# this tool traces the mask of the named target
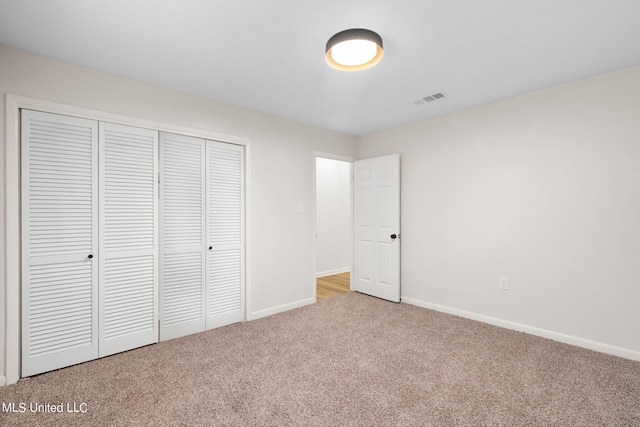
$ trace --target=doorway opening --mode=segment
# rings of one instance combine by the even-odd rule
[[[317,154],[315,160],[315,229],[316,233],[315,252],[316,301],[321,301],[350,292],[350,279],[353,263],[352,204],[352,160],[338,156],[324,155]]]

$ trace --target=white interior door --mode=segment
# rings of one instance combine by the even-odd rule
[[[354,162],[354,276],[352,283],[355,291],[396,302],[400,302],[400,160],[398,154],[362,160]]]
[[[161,202],[160,222],[161,226],[160,329],[160,340],[165,340],[201,331],[205,328],[205,193],[205,140],[176,134],[160,133],[160,154],[161,180],[160,184]]]
[[[215,141],[206,141],[207,167],[207,241],[206,296],[207,306],[206,330],[242,321],[244,317],[244,170],[244,147]]]
[[[27,376],[98,358],[98,270],[97,266],[98,244],[98,123],[94,121],[33,111],[23,110],[21,118],[22,204],[22,377]]]
[[[100,255],[99,259],[100,279],[100,347],[100,357],[153,343],[158,341],[158,259],[158,181],[157,177],[158,131],[100,122],[99,127],[100,163]]]

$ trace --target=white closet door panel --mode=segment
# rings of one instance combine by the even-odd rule
[[[244,317],[244,195],[244,147],[215,141],[207,141],[207,232],[208,244],[206,290],[207,304],[207,315],[206,328],[208,329],[242,321]]]
[[[204,330],[205,323],[204,268],[205,220],[204,216],[205,188],[205,140],[179,135],[160,133],[161,195],[161,285],[160,296],[161,318],[160,339],[164,340]]]
[[[28,376],[89,360],[98,356],[98,270],[96,266],[98,226],[97,168],[98,128],[95,121],[32,111],[23,110],[21,135],[22,189],[22,376]]]
[[[100,222],[101,247],[100,270],[100,357],[105,356],[158,341],[157,280],[158,226],[158,183],[157,179],[158,131],[100,122],[100,196],[102,211]]]

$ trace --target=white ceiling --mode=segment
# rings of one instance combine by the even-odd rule
[[[197,0],[0,0],[0,43],[76,63],[155,83],[160,85],[333,130],[358,135],[435,116],[640,63],[640,0]],[[327,66],[323,57],[327,39],[340,30],[357,27],[368,28],[382,35],[386,53],[380,65],[358,73],[342,73]],[[413,101],[436,92],[444,92],[447,98],[417,106]]]

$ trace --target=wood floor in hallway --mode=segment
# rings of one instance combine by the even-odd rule
[[[317,278],[317,301],[323,301],[350,292],[350,272],[321,277]]]

